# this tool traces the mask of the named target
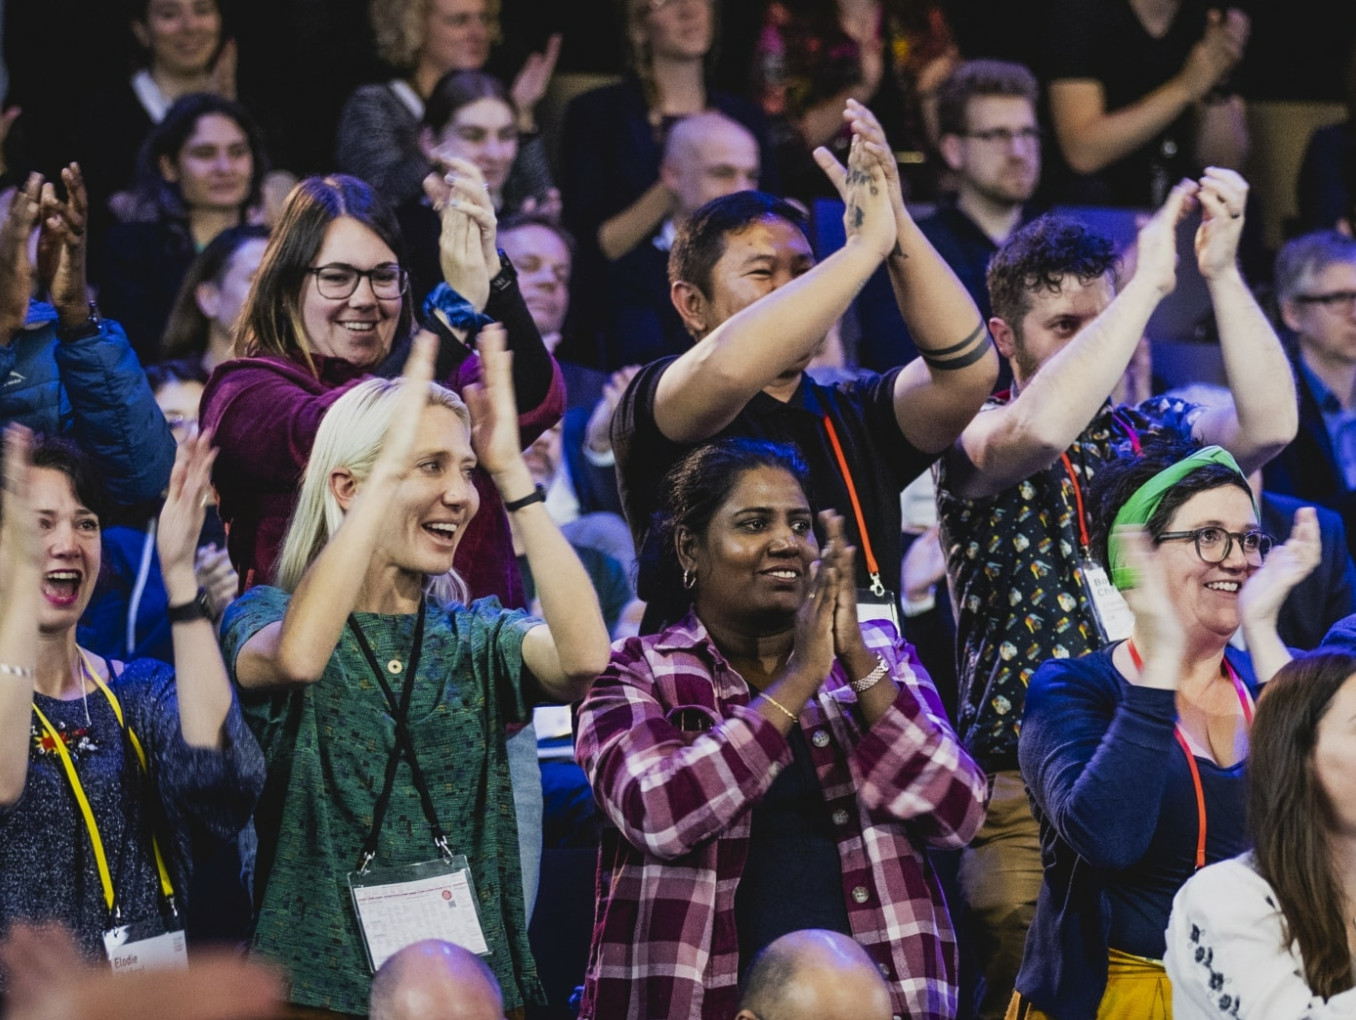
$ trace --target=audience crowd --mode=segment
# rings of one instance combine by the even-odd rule
[[[247,0],[137,0],[115,11],[63,0],[76,50],[104,52],[74,91],[27,55],[41,44],[28,11],[0,3],[0,431],[0,1016],[29,1018],[376,1018],[380,1020],[1139,1020],[1356,1018],[1356,177],[1356,23],[1351,31],[1346,121],[1314,131],[1281,210],[1243,175],[1273,157],[1250,115],[1261,12],[1197,0],[1038,0],[1030,33],[999,43],[982,6],[957,0],[618,0],[557,12],[525,0],[287,0],[268,12]],[[281,66],[346,67],[324,91]],[[602,37],[616,42],[601,68],[574,62]]]

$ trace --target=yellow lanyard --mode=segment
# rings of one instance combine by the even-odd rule
[[[107,858],[93,812],[65,743],[55,728],[35,703],[33,709],[43,729],[44,734],[53,744],[85,822],[101,883],[108,912],[111,916],[115,913],[116,899]],[[147,759],[139,738],[126,723],[118,699],[91,666],[84,650],[79,648],[84,676],[92,680],[108,701],[121,727],[127,735],[136,755],[142,774],[148,775]],[[174,890],[156,836],[151,833],[152,845],[163,894],[173,911]]]

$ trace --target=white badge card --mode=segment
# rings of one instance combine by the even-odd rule
[[[115,974],[127,974],[156,969],[185,969],[188,963],[184,930],[164,931],[162,922],[155,920],[118,926],[106,930],[103,935],[105,951]]]
[[[857,614],[859,623],[882,620],[893,624],[897,633],[902,633],[897,600],[894,593],[888,590],[879,595],[874,594],[869,588],[858,588],[856,592]]]
[[[1089,601],[1104,643],[1128,639],[1131,635],[1134,622],[1133,613],[1118,589],[1113,585],[1103,567],[1087,558],[1079,563]]]
[[[348,873],[348,883],[369,963],[373,973],[398,950],[424,939],[443,939],[479,955],[490,955],[480,922],[472,878],[466,857],[458,854],[448,861],[436,860],[400,867]]]

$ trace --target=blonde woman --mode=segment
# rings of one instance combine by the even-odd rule
[[[224,623],[224,646],[249,723],[265,749],[273,797],[258,812],[260,908],[255,947],[288,967],[295,1015],[362,1014],[368,1001],[371,970],[385,959],[380,936],[357,915],[346,884],[350,872],[382,872],[464,857],[479,909],[475,925],[511,1012],[542,996],[527,941],[514,809],[504,734],[505,724],[527,720],[536,700],[579,700],[608,659],[608,635],[585,571],[550,518],[519,451],[509,361],[497,329],[481,344],[485,383],[466,390],[475,420],[455,393],[432,383],[433,345],[417,340],[403,382],[368,379],[337,400],[318,431],[279,563],[278,587],[255,587],[233,605]],[[451,563],[462,533],[480,503],[470,475],[477,462],[491,475],[522,535],[539,588],[545,622],[486,598],[466,607]],[[409,942],[443,933],[411,928]]]

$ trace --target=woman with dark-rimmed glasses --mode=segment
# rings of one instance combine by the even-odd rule
[[[220,452],[214,477],[231,556],[243,589],[270,581],[300,479],[322,417],[335,400],[365,377],[396,374],[382,365],[409,340],[415,321],[398,228],[388,207],[367,184],[350,176],[308,177],[293,189],[272,235],[241,317],[236,341],[237,359],[220,364],[206,384],[200,418],[214,431]],[[556,421],[563,407],[563,383],[520,295],[512,267],[496,253],[494,215],[475,168],[459,160],[459,176],[444,198],[443,271],[456,291],[428,321],[441,336],[436,376],[456,392],[479,377],[479,361],[463,341],[488,317],[504,323],[515,356],[514,384],[523,442],[529,442]],[[461,540],[458,565],[474,596],[497,595],[505,606],[524,604],[505,513],[489,478],[476,474],[483,508]]]
[[[1094,544],[1134,613],[1131,637],[1075,660],[1047,660],[1030,680],[1018,756],[1041,832],[1044,878],[1008,1017],[1024,1020],[1091,1020],[1095,1017],[1170,1018],[1171,989],[1163,968],[1164,936],[1174,894],[1198,868],[1243,852],[1249,730],[1257,691],[1291,656],[1275,632],[1276,617],[1287,593],[1319,562],[1318,526],[1312,509],[1301,510],[1287,544],[1278,547],[1260,528],[1252,491],[1231,456],[1220,447],[1192,448],[1151,438],[1140,456],[1106,464],[1092,479]],[[1229,647],[1240,626],[1249,652]]]

